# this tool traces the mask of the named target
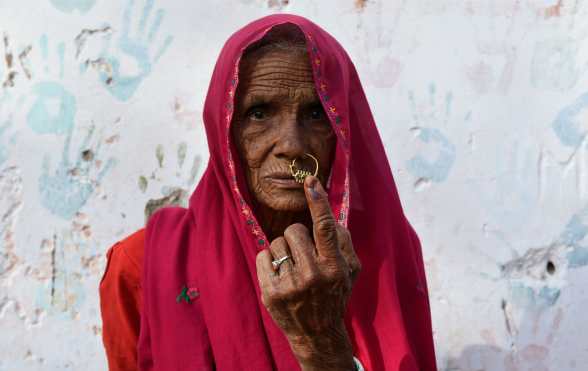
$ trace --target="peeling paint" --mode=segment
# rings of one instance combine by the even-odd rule
[[[110,34],[112,32],[112,28],[107,25],[103,27],[95,29],[89,29],[85,28],[81,30],[79,34],[75,37],[74,41],[76,48],[76,52],[75,57],[78,58],[86,44],[88,38],[93,36],[102,34],[102,35],[106,34]]]
[[[363,10],[367,5],[368,1],[366,0],[355,0],[355,7],[359,10]]]
[[[152,199],[148,201],[145,207],[145,224],[153,214],[153,213],[162,208],[170,206],[186,206],[187,200],[189,195],[187,191],[183,189],[179,188],[175,188],[170,190],[168,195],[158,199]]]
[[[11,281],[19,265],[22,264],[22,259],[17,254],[17,250],[15,244],[15,230],[23,204],[23,182],[20,169],[16,167],[4,168],[0,173],[0,209],[2,214],[0,216],[0,283],[6,284]]]
[[[161,168],[163,167],[164,159],[165,156],[163,147],[160,143],[156,148],[155,155],[157,159],[159,167]]]
[[[283,8],[288,6],[290,2],[290,0],[267,0],[267,6],[270,8],[276,8],[280,10],[284,9]]]
[[[13,55],[10,47],[9,38],[7,34],[3,34],[4,54],[4,59],[7,70],[6,76],[4,81],[2,85],[3,88],[14,87],[14,80],[17,74],[17,73],[13,68]]]
[[[550,6],[545,9],[545,13],[544,14],[546,19],[553,17],[560,17],[561,15],[561,9],[563,4],[563,0],[558,0],[557,3]]]
[[[97,289],[106,261],[106,249],[141,226],[160,207],[187,204],[208,159],[202,109],[212,69],[225,37],[236,27],[264,14],[288,11],[314,19],[342,43],[356,67],[390,161],[404,213],[420,236],[426,267],[439,371],[513,371],[580,370],[588,361],[581,337],[588,331],[582,312],[588,301],[584,281],[588,265],[588,122],[586,26],[587,2],[573,0],[487,1],[368,1],[247,0],[213,3],[142,0],[103,2],[92,0],[21,1],[16,12],[0,12],[0,169],[0,320],[1,326],[0,366],[1,370],[68,369],[95,371],[107,369],[100,339],[102,329]]]

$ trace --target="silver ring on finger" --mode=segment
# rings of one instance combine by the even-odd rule
[[[278,271],[281,265],[289,259],[291,259],[291,257],[289,254],[278,259],[272,261],[272,264],[275,271]]]

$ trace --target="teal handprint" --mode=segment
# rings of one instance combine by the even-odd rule
[[[432,82],[429,86],[429,97],[418,105],[413,92],[409,92],[409,100],[411,107],[414,124],[411,130],[419,140],[426,147],[406,162],[407,170],[419,179],[418,184],[422,180],[426,182],[442,182],[446,180],[456,160],[456,146],[445,134],[450,123],[454,127],[456,120],[459,124],[469,121],[471,113],[467,112],[463,119],[455,120],[451,113],[453,98],[452,92],[447,92],[444,97],[444,104],[438,105],[436,87]],[[427,151],[432,152],[434,156],[424,156]]]
[[[39,189],[42,205],[52,213],[65,219],[70,219],[84,206],[104,177],[116,162],[113,158],[109,159],[104,166],[96,166],[103,163],[99,160],[100,156],[101,140],[92,149],[89,145],[94,132],[94,126],[89,131],[81,146],[77,151],[77,157],[75,163],[71,163],[69,158],[70,154],[71,132],[66,137],[61,161],[54,172],[50,173],[50,159],[47,154],[44,159],[41,175],[39,179]],[[93,178],[92,173],[95,168],[99,174]]]
[[[588,92],[585,92],[578,97],[573,103],[565,107],[559,112],[552,125],[555,132],[562,144],[569,147],[577,148],[581,145],[588,133],[588,130],[585,129],[585,122],[582,118],[582,113],[588,110]]]
[[[567,257],[569,268],[580,268],[588,265],[588,205],[582,209],[571,217],[560,237],[558,242],[559,242],[570,248]]]
[[[134,0],[129,0],[123,15],[121,33],[113,53],[110,49],[111,35],[106,36],[104,48],[101,58],[110,68],[99,70],[100,79],[110,93],[119,100],[125,101],[131,98],[142,82],[151,72],[153,65],[157,62],[173,41],[173,36],[167,36],[161,45],[154,51],[156,37],[166,12],[161,9],[157,10],[149,28],[146,27],[154,5],[154,0],[146,0],[142,12],[136,31],[131,36],[131,14],[133,10]],[[129,71],[128,65],[134,65],[134,71]],[[86,68],[87,64],[81,67]]]
[[[97,0],[50,0],[54,7],[63,12],[71,13],[77,10],[81,13],[85,13],[89,11],[95,4]]]
[[[437,157],[433,160],[429,160],[420,154],[416,155],[409,160],[406,165],[409,171],[416,176],[436,182],[441,182],[445,180],[449,174],[455,160],[456,149],[454,144],[450,142],[446,136],[438,128],[419,128],[417,136],[423,143],[438,146],[438,152]]]
[[[31,95],[34,99],[26,118],[27,123],[30,128],[37,133],[42,134],[55,134],[59,135],[71,132],[73,128],[75,116],[77,110],[76,103],[76,98],[59,82],[63,79],[64,71],[64,64],[65,44],[61,43],[57,45],[56,50],[59,60],[59,71],[56,79],[50,78],[36,83],[31,89]],[[49,72],[48,64],[49,52],[47,35],[42,35],[40,39],[39,44],[45,66],[45,73]]]

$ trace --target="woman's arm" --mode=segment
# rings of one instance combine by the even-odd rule
[[[303,371],[327,370],[350,371],[358,369],[353,357],[353,348],[344,323],[345,308],[354,282],[361,269],[361,265],[354,251],[349,231],[336,223],[329,204],[327,194],[317,178],[310,176],[305,180],[305,191],[313,223],[313,231],[301,224],[293,224],[284,230],[284,236],[275,239],[268,248],[257,254],[257,272],[263,303],[277,325],[284,333]],[[286,256],[276,267],[273,263]]]
[[[137,345],[140,326],[141,300],[141,293],[140,280],[141,276],[144,239],[144,231],[140,230],[127,238],[111,247],[107,253],[107,265],[100,284],[100,305],[103,324],[102,333],[103,341],[110,371],[123,371],[138,370],[137,359]]]

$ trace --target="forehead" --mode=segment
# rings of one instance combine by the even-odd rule
[[[270,49],[252,53],[245,56],[240,64],[240,73],[239,94],[241,99],[247,100],[254,96],[276,96],[280,95],[297,96],[308,99],[316,99],[317,97],[314,86],[314,81],[309,58],[305,50]]]

